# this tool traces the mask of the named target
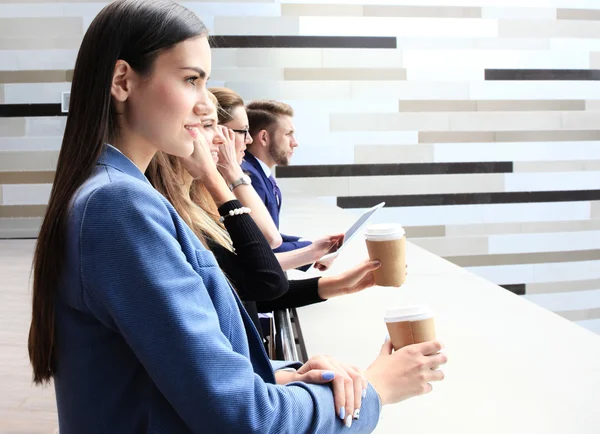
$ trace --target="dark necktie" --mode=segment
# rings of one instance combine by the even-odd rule
[[[272,175],[271,176],[270,174],[269,179],[272,185],[274,195],[275,195],[277,202],[278,209],[279,211],[281,207],[282,197],[281,191],[279,188],[275,179]]]

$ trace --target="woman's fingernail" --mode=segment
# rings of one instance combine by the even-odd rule
[[[356,409],[354,413],[353,418],[356,420],[358,420],[360,415],[360,409]]]
[[[340,409],[339,416],[340,414],[340,419],[344,420],[345,416],[345,407],[341,407]]]
[[[386,334],[384,341],[385,342],[387,342],[390,338],[389,334]]]
[[[346,427],[350,428],[352,425],[352,416],[350,415],[346,418],[345,425]]]
[[[367,394],[367,389],[363,389],[362,392],[362,397],[363,399],[366,398]]]
[[[379,261],[375,261],[372,263],[376,266],[380,266],[381,264],[381,262]]]
[[[335,373],[331,371],[324,371],[321,375],[323,380],[330,381],[334,379],[335,375]]]

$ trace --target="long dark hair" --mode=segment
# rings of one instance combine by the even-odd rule
[[[140,75],[150,75],[155,57],[180,42],[199,36],[207,36],[207,29],[200,19],[192,12],[171,0],[117,0],[104,8],[92,22],[83,39],[74,68],[68,116],[52,189],[45,217],[39,234],[33,261],[33,290],[32,317],[28,342],[29,356],[33,369],[33,379],[36,384],[49,383],[55,371],[56,361],[54,340],[55,334],[55,303],[64,263],[65,236],[70,203],[75,193],[91,174],[105,144],[117,136],[118,132],[117,116],[111,99],[111,85],[116,62],[120,59],[125,61]]]

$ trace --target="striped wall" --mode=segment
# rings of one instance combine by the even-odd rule
[[[286,1],[258,0],[216,1],[212,2],[182,2],[203,17],[214,37],[212,85],[224,85],[239,91],[246,99],[276,98],[293,105],[300,146],[290,167],[276,171],[283,193],[326,197],[343,208],[357,211],[383,200],[388,204],[375,219],[400,221],[416,243],[586,327],[600,332],[600,81],[600,3],[596,0],[301,0]],[[35,237],[45,209],[65,121],[60,105],[61,93],[69,90],[75,56],[84,31],[106,1],[0,1],[0,237]]]

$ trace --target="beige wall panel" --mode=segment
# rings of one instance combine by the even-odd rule
[[[375,68],[384,68],[403,67],[403,62],[402,51],[397,49],[379,49],[375,50],[363,49],[324,48],[322,51],[322,67],[355,67],[359,64]]]
[[[555,293],[569,291],[580,291],[600,289],[600,279],[595,279],[593,280],[583,280],[563,282],[528,283],[526,286],[526,290],[527,294],[534,294]]]
[[[387,131],[404,130],[408,131],[421,130],[450,130],[450,115],[446,113],[378,113],[376,114],[332,114],[330,117],[330,123],[331,131]]]
[[[600,140],[600,131],[594,131],[590,130],[586,131],[578,131],[550,130],[548,131],[500,131],[495,134],[496,142],[524,142],[533,141],[537,142],[542,141],[579,141]]]
[[[409,175],[362,177],[349,177],[349,191],[351,196],[390,195],[442,194],[486,192],[499,192],[504,191],[504,174],[455,174],[451,175]]]
[[[226,17],[215,17],[214,26],[214,35],[288,35],[292,36],[299,35],[299,18],[290,16],[280,17],[267,17],[263,16],[243,17],[228,16]]]
[[[45,37],[29,38],[25,37],[17,38],[0,38],[0,50],[78,50],[81,44],[82,38],[81,36],[78,37],[69,37],[59,38]]]
[[[67,71],[63,70],[53,70],[37,71],[31,70],[29,71],[0,71],[0,83],[58,83],[67,81]]]
[[[477,110],[477,101],[461,100],[399,100],[399,111],[404,112],[472,112]]]
[[[83,35],[83,19],[80,17],[40,17],[38,18],[0,18],[0,38],[13,38],[17,39],[22,38],[31,39],[38,38],[42,39],[47,38],[61,38]]]
[[[600,23],[592,21],[558,21],[542,20],[536,21],[534,26],[529,20],[500,20],[498,24],[498,33],[500,38],[509,37],[523,37],[527,38],[531,37],[546,38],[588,38],[592,39],[597,38],[600,33]]]
[[[523,264],[538,264],[549,263],[574,262],[600,260],[600,250],[585,250],[581,251],[553,252],[530,253],[512,254],[495,254],[479,256],[459,256],[447,257],[447,259],[457,265],[464,267],[491,266]]]
[[[579,321],[591,319],[596,319],[600,318],[600,308],[596,308],[594,309],[586,309],[580,310],[566,311],[554,312],[557,314],[568,320],[573,321]]]
[[[46,205],[31,205],[9,206],[4,206],[0,205],[0,218],[26,218],[43,217],[45,213],[46,209]]]
[[[385,80],[390,81],[406,79],[406,70],[399,68],[307,68],[286,68],[284,71],[284,79],[287,80]]]
[[[25,135],[26,127],[26,122],[25,118],[0,118],[0,137],[20,137]]]
[[[282,191],[283,195],[294,195],[303,194],[313,196],[349,196],[349,182],[347,177],[316,177],[314,178],[281,178],[277,180],[278,184]]]
[[[378,6],[364,5],[364,15],[374,17],[420,17],[443,18],[481,18],[482,10],[478,7],[464,7],[442,6],[406,6],[384,5]]]
[[[600,201],[595,201],[591,202],[591,218],[594,219],[600,219]]]
[[[401,162],[406,163],[412,163],[433,162],[433,146],[421,144],[419,145],[359,145],[355,146],[354,162],[357,164],[380,164]]]
[[[573,172],[591,170],[595,170],[593,165],[586,166],[587,161],[572,161],[566,160],[564,161],[524,161],[522,162],[518,161],[513,163],[514,172]],[[596,161],[597,165],[599,171],[600,169],[600,161]]]
[[[39,172],[23,171],[17,172],[0,172],[0,184],[36,184],[53,183],[55,171],[43,171]]]
[[[522,222],[500,223],[480,224],[458,225],[446,225],[446,232],[448,236],[471,236],[484,235],[507,234],[547,233],[558,232],[566,232],[587,231],[600,230],[600,219],[594,220],[556,221],[534,222]]]
[[[463,237],[459,238],[451,237],[445,237],[441,238],[421,238],[411,239],[411,242],[441,257],[454,256],[484,255],[488,253],[488,239],[485,237]]]
[[[403,228],[405,229],[407,238],[411,239],[415,238],[428,237],[445,237],[445,226],[407,226]]]
[[[585,101],[581,100],[498,100],[486,100],[482,101],[477,101],[477,110],[480,111],[558,111],[581,110],[586,110]]]
[[[586,112],[569,112],[561,114],[562,118],[562,128],[569,130],[592,130],[596,129],[600,127],[600,112],[596,111],[588,111]]]
[[[237,66],[244,67],[269,67],[274,68],[297,67],[321,67],[322,63],[322,50],[315,48],[304,48],[300,49],[284,48],[249,48],[247,49],[238,49],[237,54]]]
[[[338,17],[349,16],[363,16],[363,5],[345,4],[281,4],[281,12],[282,16],[334,16]]]
[[[55,170],[58,157],[58,151],[38,151],[34,152],[0,152],[0,171],[12,172],[17,171],[50,171]]]
[[[520,113],[500,112],[478,112],[476,113],[454,113],[450,115],[450,120],[451,130],[462,131],[488,131],[492,130],[499,131],[544,130],[561,129],[561,117],[560,113],[546,112],[539,113],[535,112]]]
[[[37,237],[42,222],[42,218],[0,218],[0,238],[30,238]]]
[[[441,131],[419,131],[419,143],[454,143],[477,142],[494,142],[496,136],[495,132],[485,132]]]
[[[600,20],[600,10],[594,9],[574,9],[558,8],[556,12],[556,17],[560,20]]]

